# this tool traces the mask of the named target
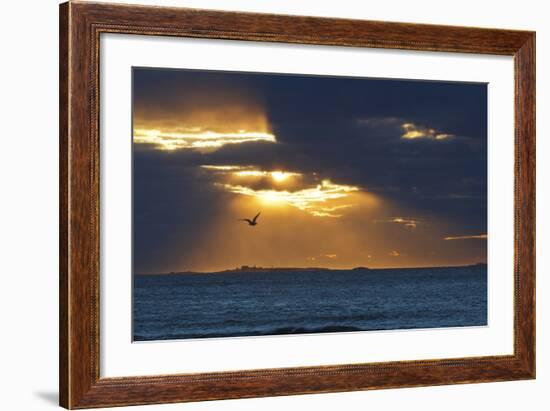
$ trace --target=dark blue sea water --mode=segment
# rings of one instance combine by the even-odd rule
[[[438,327],[476,326],[487,325],[487,269],[484,265],[465,267],[367,270],[242,272],[208,274],[136,275],[134,279],[133,312],[133,332],[135,341],[286,334],[425,328]]]

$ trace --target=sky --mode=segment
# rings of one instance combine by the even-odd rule
[[[133,68],[133,261],[135,273],[157,273],[187,271],[212,272],[243,266],[353,268],[450,266],[487,262],[487,84],[481,83],[447,82],[144,68]],[[239,219],[252,218],[261,211],[254,227]]]

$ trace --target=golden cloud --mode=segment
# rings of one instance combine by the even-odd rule
[[[439,140],[444,140],[454,136],[448,133],[441,132],[432,128],[421,126],[414,123],[403,123],[401,126],[403,133],[401,137],[407,139],[416,139],[423,138]]]
[[[206,84],[201,82],[191,82],[174,86],[165,96],[157,95],[155,100],[145,95],[137,95],[134,102],[133,115],[134,143],[139,144],[148,144],[158,150],[182,150],[213,151],[227,144],[238,144],[261,141],[275,143],[276,139],[272,132],[262,96],[257,95],[255,89],[246,89],[227,82],[213,81]]]
[[[376,203],[376,198],[362,191],[357,186],[333,183],[329,178],[321,179],[316,172],[304,173],[280,169],[267,170],[251,165],[201,165],[202,169],[217,176],[217,182],[214,183],[217,187],[229,192],[256,199],[267,206],[289,205],[316,217],[326,217],[337,218],[342,217],[344,211],[358,205],[368,203],[372,208]]]
[[[400,224],[407,228],[413,229],[417,228],[417,226],[421,221],[417,219],[414,219],[402,217],[389,217],[391,218],[380,220],[375,220],[376,223],[391,223]]]
[[[277,170],[266,171],[253,166],[216,165],[202,165],[201,168],[208,170],[212,170],[220,174],[228,175],[234,178],[269,178],[276,183],[282,183],[293,177],[302,177],[301,173]]]
[[[198,128],[191,128],[180,131],[165,131],[158,129],[134,129],[134,143],[141,144],[151,144],[160,150],[194,149],[203,151],[214,150],[228,144],[237,144],[262,141],[275,143],[276,139],[273,134],[266,132],[239,130],[235,132],[220,132]]]
[[[238,170],[242,170],[253,167],[251,166],[243,166],[223,165],[203,165],[200,167],[209,170],[221,171],[222,172]]]
[[[480,235],[460,236],[454,236],[444,237],[444,240],[448,241],[453,240],[461,240],[480,239],[486,239],[488,238],[487,234],[480,234]]]

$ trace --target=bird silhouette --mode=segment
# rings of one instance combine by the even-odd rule
[[[261,213],[260,211],[252,220],[250,219],[239,219],[239,221],[243,221],[247,222],[250,226],[254,226],[257,225],[257,219]]]

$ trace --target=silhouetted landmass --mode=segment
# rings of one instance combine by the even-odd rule
[[[342,268],[338,269],[322,267],[262,267],[243,265],[243,266],[225,270],[208,272],[189,271],[173,272],[149,274],[137,273],[135,275],[166,275],[213,274],[225,274],[249,272],[259,273],[264,272],[268,273],[275,272],[300,272],[323,271],[332,271],[336,272],[345,271],[369,271],[374,269],[368,267],[360,266],[349,269]],[[487,263],[478,263],[459,266],[446,266],[424,267],[377,268],[375,270],[387,270],[400,269],[404,270],[411,269],[416,269],[420,268],[425,269],[456,268],[478,267],[480,268],[487,267]]]
[[[165,274],[171,274],[175,275],[180,274],[215,274],[230,273],[253,272],[278,272],[282,271],[287,272],[319,271],[331,271],[331,268],[315,267],[263,267],[251,266],[243,265],[243,266],[232,269],[206,273],[202,272],[184,271],[186,272],[171,272]]]

